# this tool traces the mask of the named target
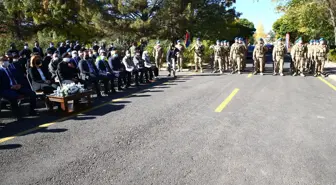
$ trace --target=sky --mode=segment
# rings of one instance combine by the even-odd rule
[[[242,14],[241,18],[245,18],[249,20],[254,23],[256,29],[260,22],[264,25],[264,29],[266,33],[267,33],[272,30],[272,26],[275,21],[282,16],[281,15],[281,14],[275,12],[275,6],[277,5],[270,0],[259,0],[259,2],[256,2],[256,0],[236,0],[237,3],[235,4],[237,12],[241,12]]]

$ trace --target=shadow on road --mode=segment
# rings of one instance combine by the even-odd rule
[[[20,121],[15,121],[12,117],[11,111],[2,110],[0,114],[1,114],[0,125],[0,138],[3,138],[19,134],[20,135],[25,135],[32,134],[40,132],[47,133],[59,133],[66,132],[68,129],[48,129],[44,127],[40,128],[39,129],[39,125],[56,122],[60,122],[71,119],[80,121],[83,120],[94,120],[98,116],[102,116],[107,114],[111,112],[118,111],[125,108],[126,104],[132,103],[130,101],[126,101],[122,100],[117,102],[112,102],[112,100],[118,99],[126,97],[139,98],[149,97],[152,95],[144,94],[142,93],[147,92],[156,93],[165,92],[161,89],[171,88],[169,87],[172,86],[179,85],[174,82],[185,82],[191,79],[191,76],[182,76],[175,79],[173,78],[167,78],[163,77],[152,83],[146,85],[142,85],[138,87],[133,86],[120,92],[101,98],[93,98],[93,106],[86,110],[79,110],[70,115],[64,115],[64,113],[60,111],[56,111],[52,113],[47,112],[43,105],[38,109],[39,115],[35,117],[27,117]],[[28,109],[27,104],[20,108],[26,112]],[[6,145],[2,145],[2,147],[6,148]],[[156,90],[156,88],[160,88],[160,90]]]
[[[6,145],[0,145],[0,150],[7,150],[14,149],[22,147],[22,145],[18,144],[10,144]]]

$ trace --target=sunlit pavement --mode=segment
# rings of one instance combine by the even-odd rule
[[[52,119],[39,123],[28,129],[33,129],[47,123],[54,123],[28,132],[18,127],[9,128],[8,133],[0,132],[0,138],[8,138],[0,144],[0,184],[8,185],[21,184],[148,184],[318,184],[336,184],[336,145],[335,141],[336,129],[335,123],[336,91],[331,87],[336,85],[335,81],[310,77],[272,76],[270,71],[263,76],[251,75],[249,71],[241,75],[182,72],[177,79],[164,79],[152,86],[126,93],[121,92],[117,97],[97,105],[94,109],[62,120]],[[267,65],[269,71],[272,65]]]

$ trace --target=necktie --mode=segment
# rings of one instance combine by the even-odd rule
[[[14,77],[8,68],[6,70],[11,82],[12,82],[12,85],[16,85],[17,83]]]

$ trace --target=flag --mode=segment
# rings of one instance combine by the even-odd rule
[[[185,37],[185,44],[186,48],[190,45],[191,41],[190,38],[190,34],[187,30]]]

